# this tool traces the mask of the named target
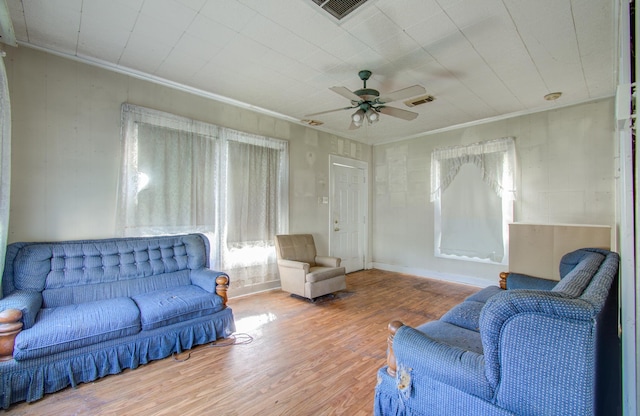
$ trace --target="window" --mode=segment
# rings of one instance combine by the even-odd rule
[[[432,152],[431,163],[431,200],[435,205],[435,256],[503,264],[508,263],[508,224],[513,221],[513,203],[515,192],[514,182],[515,160],[515,149],[513,137],[467,145],[436,149]]]
[[[278,233],[286,233],[288,228],[288,145],[286,141],[248,134],[124,103],[122,109],[123,133],[123,157],[118,204],[118,228],[124,236],[137,236],[199,232],[208,236],[211,247],[210,267],[228,272],[231,276],[232,289],[278,280],[272,236]]]

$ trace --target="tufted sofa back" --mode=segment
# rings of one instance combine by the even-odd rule
[[[2,283],[4,296],[15,290],[43,292],[43,307],[55,307],[123,296],[131,296],[141,293],[183,285],[190,283],[190,270],[202,269],[207,264],[208,250],[205,237],[198,234],[189,235],[134,238],[119,238],[107,240],[92,240],[65,242],[33,243],[13,243],[7,249],[7,259]]]

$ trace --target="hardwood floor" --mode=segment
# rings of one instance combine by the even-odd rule
[[[6,413],[16,415],[152,415],[342,415],[355,416],[371,414],[377,370],[386,363],[387,324],[395,318],[413,326],[438,318],[450,308],[479,289],[475,287],[377,270],[355,272],[347,276],[347,290],[314,302],[292,297],[283,291],[273,291],[229,300],[237,325],[236,346],[225,340],[197,347],[174,358],[170,357],[118,374],[49,395],[32,404],[20,403],[11,407]]]

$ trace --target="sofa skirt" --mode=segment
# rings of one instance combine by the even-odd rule
[[[235,332],[235,325],[231,308],[227,308],[215,314],[147,331],[142,331],[137,334],[39,358],[21,361],[11,360],[0,363],[0,405],[5,410],[13,403],[24,401],[31,402],[42,398],[45,394],[58,391],[68,386],[74,387],[80,383],[90,382],[107,375],[119,373],[126,369],[134,369],[151,361],[164,358],[174,353],[179,353],[195,346],[228,337]]]

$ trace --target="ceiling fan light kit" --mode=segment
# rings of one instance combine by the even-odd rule
[[[361,126],[364,119],[365,113],[363,109],[359,109],[354,113],[353,113],[351,117],[353,122],[357,127]]]
[[[307,115],[304,117],[310,117],[337,111],[357,109],[351,116],[351,122],[350,129],[360,128],[365,120],[371,125],[379,121],[380,117],[380,113],[405,120],[414,120],[418,115],[418,113],[393,107],[390,107],[385,104],[395,101],[405,99],[426,93],[425,87],[418,85],[406,88],[381,96],[379,91],[367,87],[366,83],[371,76],[371,71],[367,70],[361,70],[358,74],[363,83],[363,88],[352,92],[345,87],[340,87],[336,86],[329,88],[334,92],[350,100],[352,106]]]
[[[365,112],[368,121],[372,124],[378,121],[379,120],[379,116],[377,112],[374,110],[370,108]]]

